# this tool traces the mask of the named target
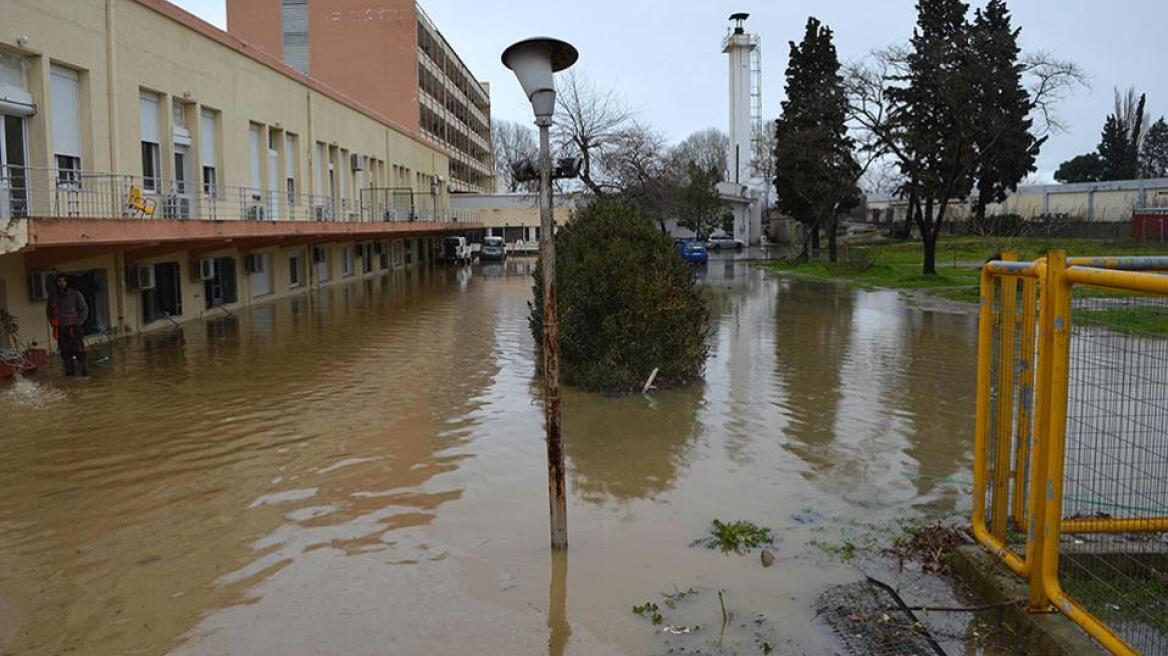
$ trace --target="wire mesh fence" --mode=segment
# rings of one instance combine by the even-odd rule
[[[1143,654],[1168,654],[1168,297],[1106,293],[1093,287],[1076,287],[1072,302],[1065,447],[1061,515],[1063,519],[1059,549],[1059,579],[1067,595],[1094,616],[1107,624],[1134,649]]]

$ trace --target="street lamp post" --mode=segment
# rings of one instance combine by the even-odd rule
[[[543,287],[542,344],[545,422],[548,463],[549,504],[552,548],[558,550],[567,549],[567,528],[564,454],[562,445],[559,382],[559,330],[556,304],[555,257],[550,129],[555,107],[554,73],[570,67],[579,58],[576,49],[566,42],[548,38],[534,38],[515,43],[502,53],[503,64],[514,72],[532,105],[540,139],[539,171],[541,232],[540,237],[541,270]]]

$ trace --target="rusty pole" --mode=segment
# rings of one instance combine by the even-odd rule
[[[538,119],[540,139],[539,172],[540,176],[540,211],[541,223],[540,244],[543,302],[542,324],[543,330],[542,343],[545,421],[548,464],[548,479],[551,543],[553,549],[562,550],[567,548],[567,528],[564,454],[562,444],[559,381],[559,353],[560,343],[556,301],[554,224],[550,145],[550,117]]]

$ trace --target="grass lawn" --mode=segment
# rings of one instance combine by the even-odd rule
[[[886,243],[849,247],[846,253],[841,245],[840,263],[832,264],[826,261],[826,256],[805,263],[783,262],[772,263],[767,266],[774,271],[813,279],[832,280],[864,288],[933,289],[937,295],[954,300],[977,302],[980,264],[992,255],[1011,250],[1017,252],[1021,260],[1035,259],[1054,249],[1064,249],[1072,256],[1168,255],[1168,245],[1150,242],[1052,239],[962,237],[940,237],[937,245],[937,275],[922,275],[923,251],[920,241]]]
[[[833,281],[862,288],[925,289],[933,295],[955,301],[973,303],[979,302],[979,266],[991,256],[1007,251],[1017,252],[1020,260],[1033,260],[1055,249],[1066,250],[1069,256],[1107,256],[1168,255],[1168,245],[1155,242],[1022,238],[942,237],[937,244],[937,275],[922,275],[923,251],[920,242],[894,242],[852,246],[846,250],[841,246],[839,263],[831,264],[824,257],[802,263],[786,261],[769,263],[767,267],[774,272],[813,279]],[[1095,307],[1075,311],[1074,322],[1103,327],[1129,334],[1168,335],[1168,306],[1132,306]],[[1076,297],[1125,296],[1119,293],[1090,288],[1080,288],[1076,293]]]

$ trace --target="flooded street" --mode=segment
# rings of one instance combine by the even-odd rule
[[[780,654],[828,654],[839,648],[829,630],[815,618],[814,599],[829,585],[857,580],[861,573],[815,546],[854,526],[965,511],[962,489],[942,479],[970,479],[977,318],[973,313],[920,309],[894,291],[869,292],[775,277],[742,262],[711,260],[703,282],[712,296],[715,331],[704,384],[645,397],[615,399],[567,391],[564,400],[570,550],[553,561],[548,548],[545,451],[527,312],[533,261],[515,259],[504,265],[401,273],[338,287],[98,348],[111,358],[90,380],[63,379],[54,372],[0,387],[0,654],[657,654],[675,645],[629,608],[676,588],[702,591],[676,618],[717,634],[720,617],[717,589],[742,623],[765,613],[765,638]],[[776,564],[762,570],[756,553],[742,557],[690,546],[715,518],[751,520],[774,529]]]

